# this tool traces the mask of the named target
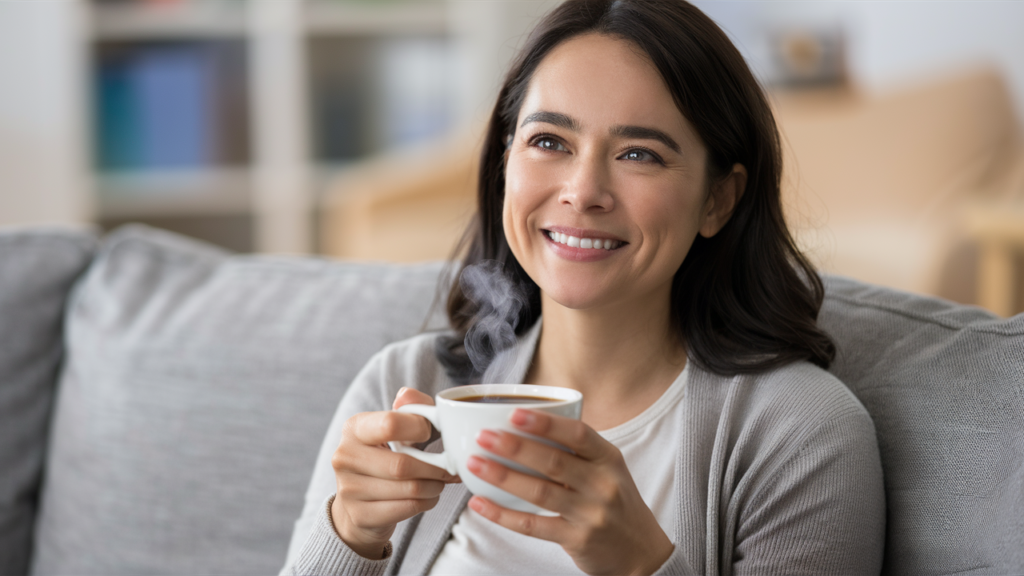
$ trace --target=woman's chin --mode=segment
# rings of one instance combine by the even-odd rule
[[[595,309],[607,304],[612,300],[611,295],[605,290],[596,290],[592,287],[582,288],[578,286],[555,286],[551,291],[542,289],[547,303],[556,305],[566,309],[577,310],[586,310]]]

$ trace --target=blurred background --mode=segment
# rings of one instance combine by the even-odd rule
[[[481,132],[505,69],[529,28],[558,0],[0,0],[0,225],[95,225],[107,230],[127,222],[144,222],[243,252],[303,253],[355,259],[414,261],[448,257],[473,208],[474,173]],[[1024,2],[703,2],[695,3],[727,31],[769,91],[784,140],[786,212],[798,241],[823,270],[897,288],[979,304],[1005,316],[1024,310],[1024,147],[1020,133],[1024,104]]]

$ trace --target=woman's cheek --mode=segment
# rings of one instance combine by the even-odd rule
[[[523,207],[521,190],[507,184],[503,206],[502,222],[506,239],[513,254],[523,264],[525,252],[529,248],[528,213]]]
[[[529,229],[531,221],[536,218],[545,198],[544,184],[546,180],[538,167],[530,166],[529,162],[511,160],[506,175],[506,181],[503,211],[503,222],[510,245],[515,241],[524,245],[520,247],[524,249],[530,240]]]

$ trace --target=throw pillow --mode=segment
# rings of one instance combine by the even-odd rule
[[[132,227],[115,232],[106,240],[70,308],[68,323],[68,360],[58,397],[33,569],[35,574],[271,574],[280,570],[323,435],[347,385],[372,354],[391,341],[412,336],[422,329],[432,302],[440,264],[406,266],[349,263],[310,258],[234,256],[194,241],[148,228]]]

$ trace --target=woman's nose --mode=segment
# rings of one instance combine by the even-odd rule
[[[610,188],[611,180],[608,168],[599,156],[595,154],[578,156],[576,161],[572,165],[559,194],[559,202],[570,206],[578,212],[606,212],[612,209],[614,203]]]

